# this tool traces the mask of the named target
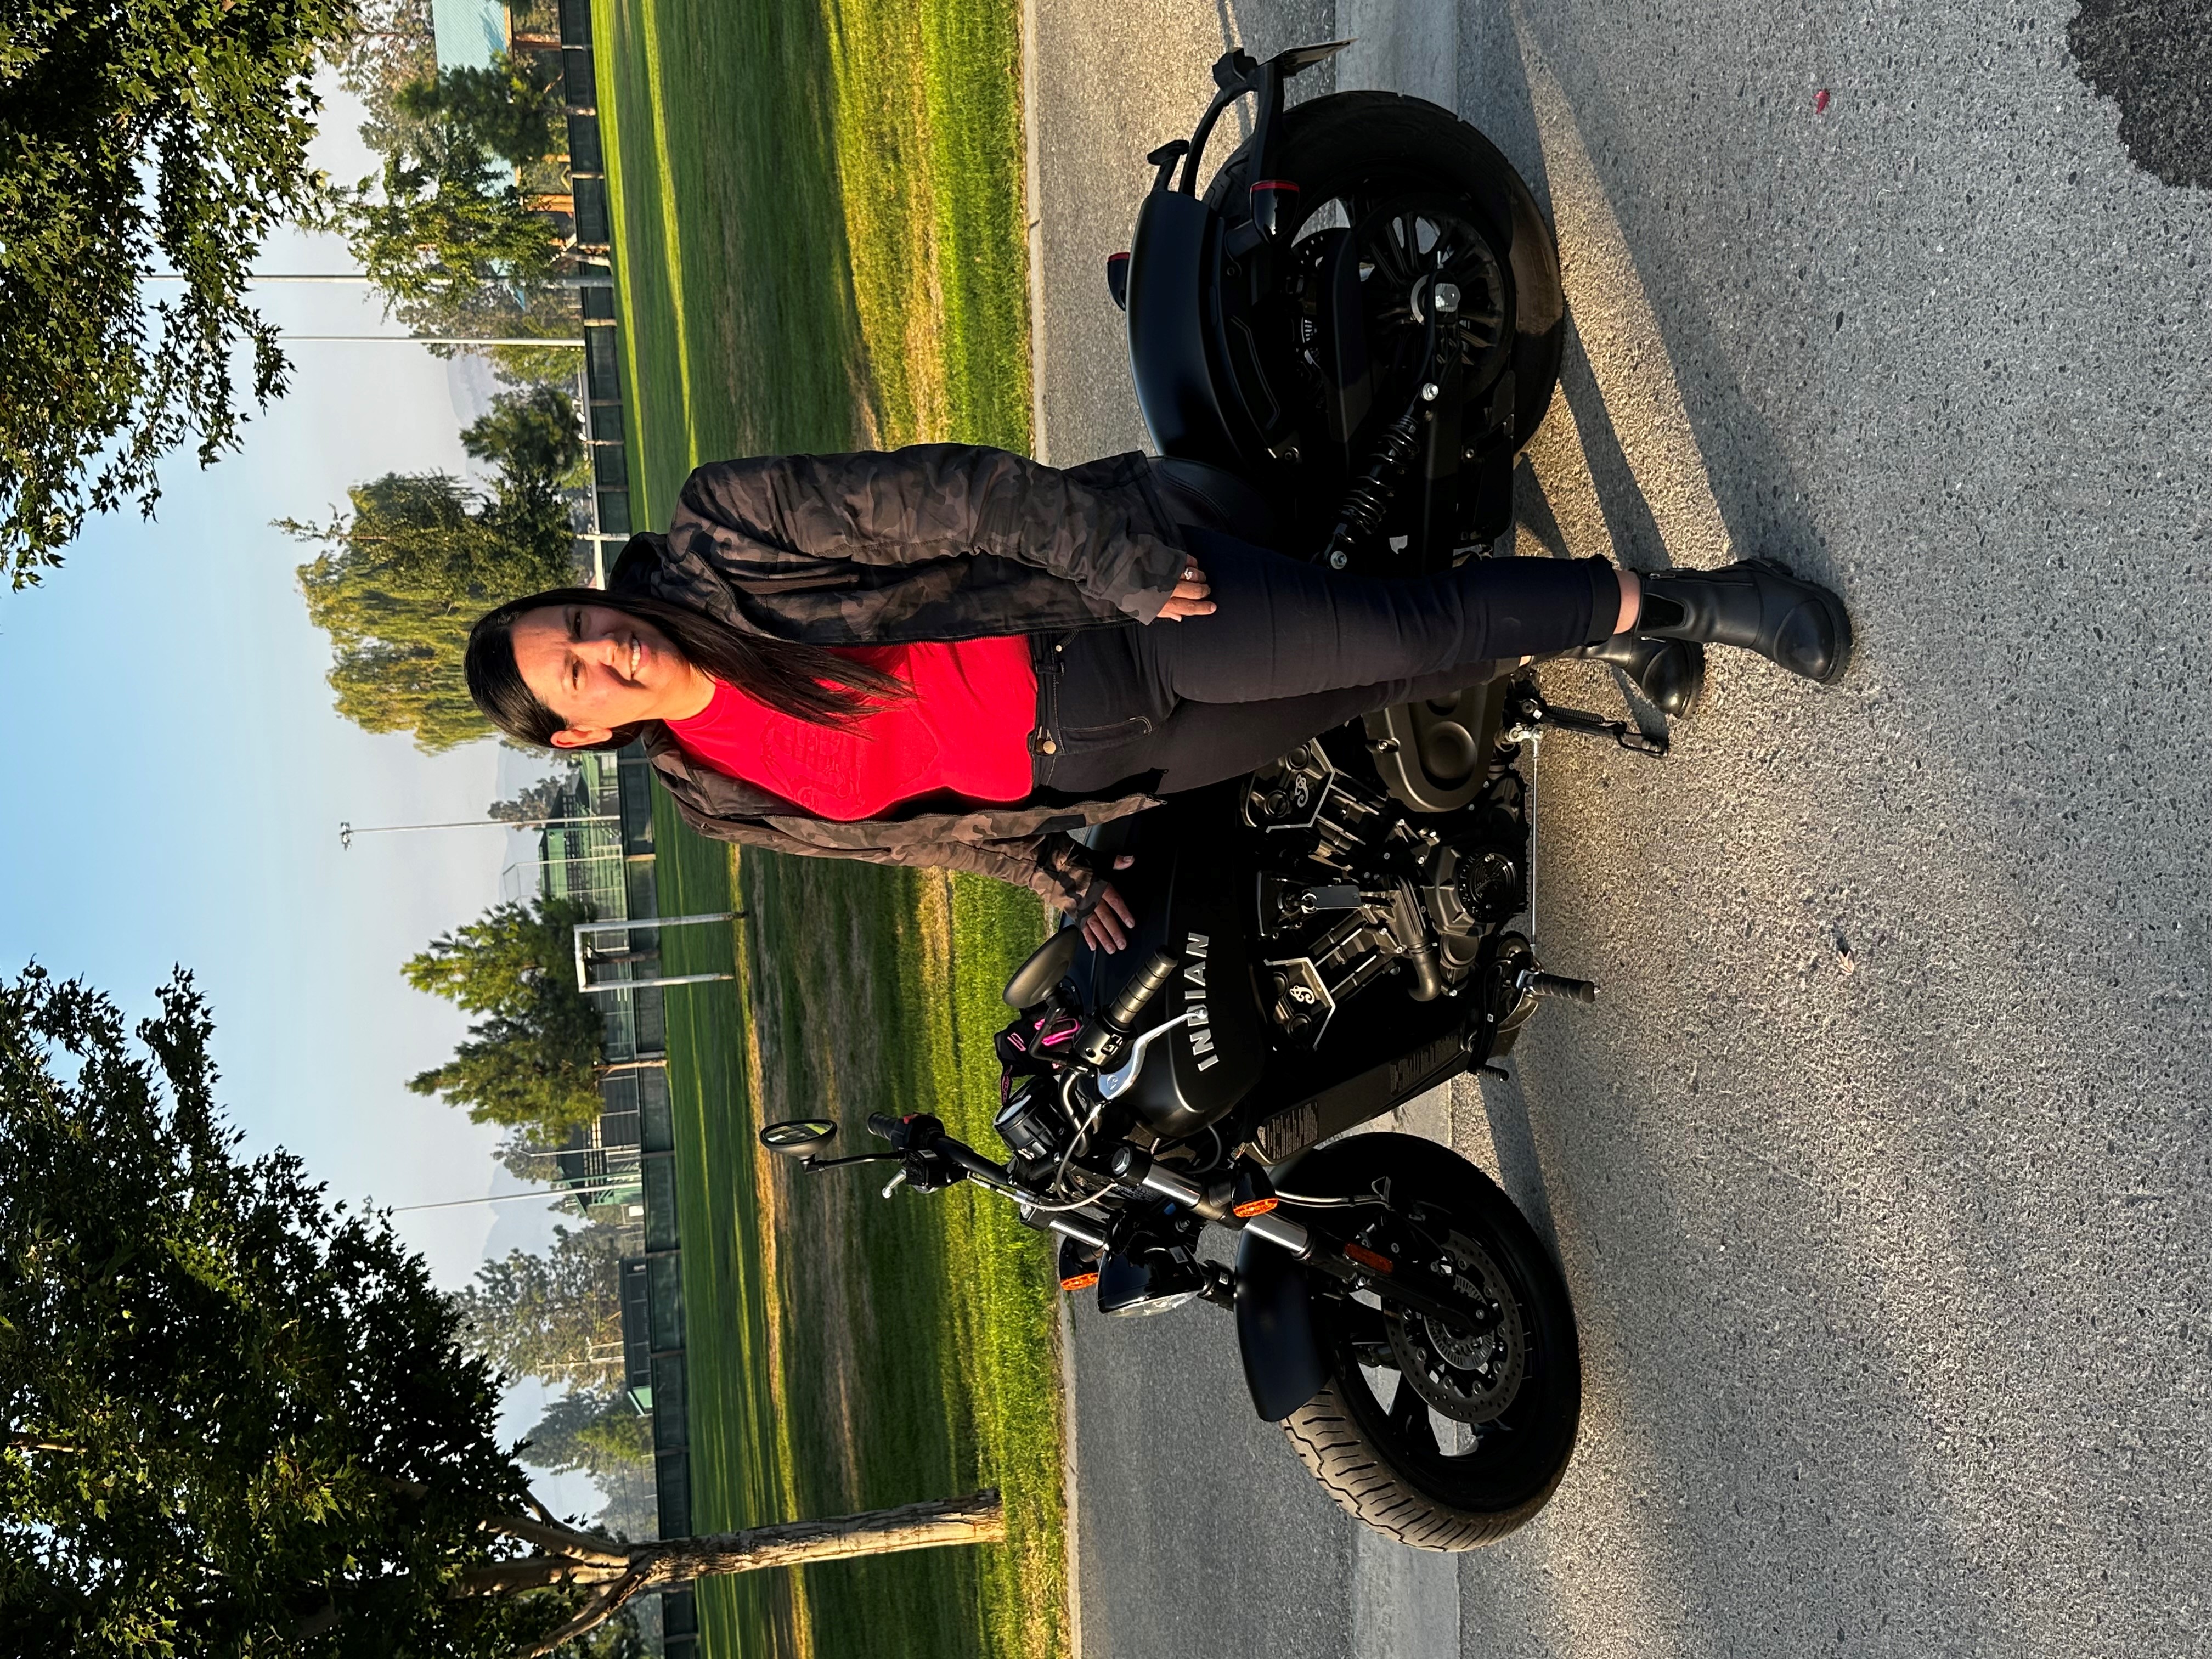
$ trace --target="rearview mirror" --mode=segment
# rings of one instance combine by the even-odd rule
[[[837,1127],[834,1121],[819,1119],[798,1119],[770,1122],[759,1130],[760,1143],[770,1150],[789,1157],[802,1158],[810,1156],[813,1149],[827,1144],[837,1135]]]
[[[1064,927],[1042,944],[1011,977],[1001,996],[1007,1006],[1018,1011],[1039,1003],[1066,974],[1080,940],[1079,928]]]

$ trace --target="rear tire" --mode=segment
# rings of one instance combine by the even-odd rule
[[[1300,185],[1303,212],[1309,217],[1328,201],[1357,194],[1377,198],[1410,188],[1437,188],[1460,194],[1480,212],[1493,250],[1508,263],[1514,290],[1515,444],[1522,448],[1534,437],[1554,393],[1564,346],[1565,309],[1555,234],[1525,183],[1509,161],[1480,131],[1437,105],[1393,93],[1362,90],[1320,97],[1285,110],[1275,166],[1279,174]],[[1241,157],[1222,170],[1207,189],[1206,200],[1218,209],[1247,187]]]
[[[1565,1472],[1577,1436],[1581,1395],[1578,1347],[1567,1289],[1547,1249],[1504,1193],[1482,1171],[1447,1149],[1416,1137],[1380,1133],[1352,1137],[1304,1155],[1276,1175],[1284,1190],[1320,1195],[1364,1193],[1378,1176],[1389,1179],[1394,1201],[1429,1206],[1449,1215],[1449,1227],[1509,1292],[1519,1325],[1518,1387],[1481,1426],[1470,1449],[1445,1453],[1436,1426],[1448,1419],[1400,1392],[1413,1388],[1403,1375],[1380,1393],[1369,1377],[1382,1316],[1351,1301],[1316,1297],[1313,1312],[1331,1376],[1322,1390],[1281,1424],[1296,1453],[1340,1505],[1362,1522],[1412,1547],[1445,1552],[1470,1550],[1496,1540],[1525,1523],[1547,1503]]]

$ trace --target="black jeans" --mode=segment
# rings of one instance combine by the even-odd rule
[[[1524,657],[1553,654],[1607,638],[1618,617],[1619,580],[1606,560],[1475,559],[1434,577],[1362,578],[1328,572],[1215,532],[1187,526],[1184,544],[1212,585],[1213,615],[1069,633],[1040,652],[1040,735],[1032,740],[1037,786],[1072,794],[1094,794],[1139,777],[1159,793],[1194,789],[1257,768],[1316,734],[1369,712],[1479,684]]]

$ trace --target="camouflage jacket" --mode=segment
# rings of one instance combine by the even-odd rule
[[[1152,621],[1171,592],[1184,556],[1145,457],[1133,453],[1061,471],[1007,452],[973,446],[937,445],[853,455],[761,458],[701,466],[684,484],[668,535],[635,538],[613,570],[609,586],[684,605],[748,632],[822,646],[956,640]],[[1030,887],[1058,908],[1081,914],[1092,900],[1094,880],[1083,849],[1069,832],[1157,804],[1140,793],[1108,800],[996,805],[929,798],[884,818],[847,823],[815,817],[788,799],[696,762],[657,726],[644,739],[649,761],[689,824],[711,837],[789,853],[969,871]]]

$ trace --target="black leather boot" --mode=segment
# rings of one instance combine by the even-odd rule
[[[1606,662],[1622,669],[1636,684],[1644,698],[1670,719],[1686,716],[1698,702],[1704,687],[1705,654],[1701,645],[1684,641],[1640,637],[1634,633],[1620,634],[1568,654],[1573,657]]]
[[[1642,611],[1632,632],[1648,638],[1727,645],[1755,652],[1790,672],[1826,685],[1841,678],[1848,664],[1853,641],[1850,619],[1839,598],[1822,586],[1799,580],[1769,561],[1753,559],[1712,571],[1667,569],[1642,576]]]

